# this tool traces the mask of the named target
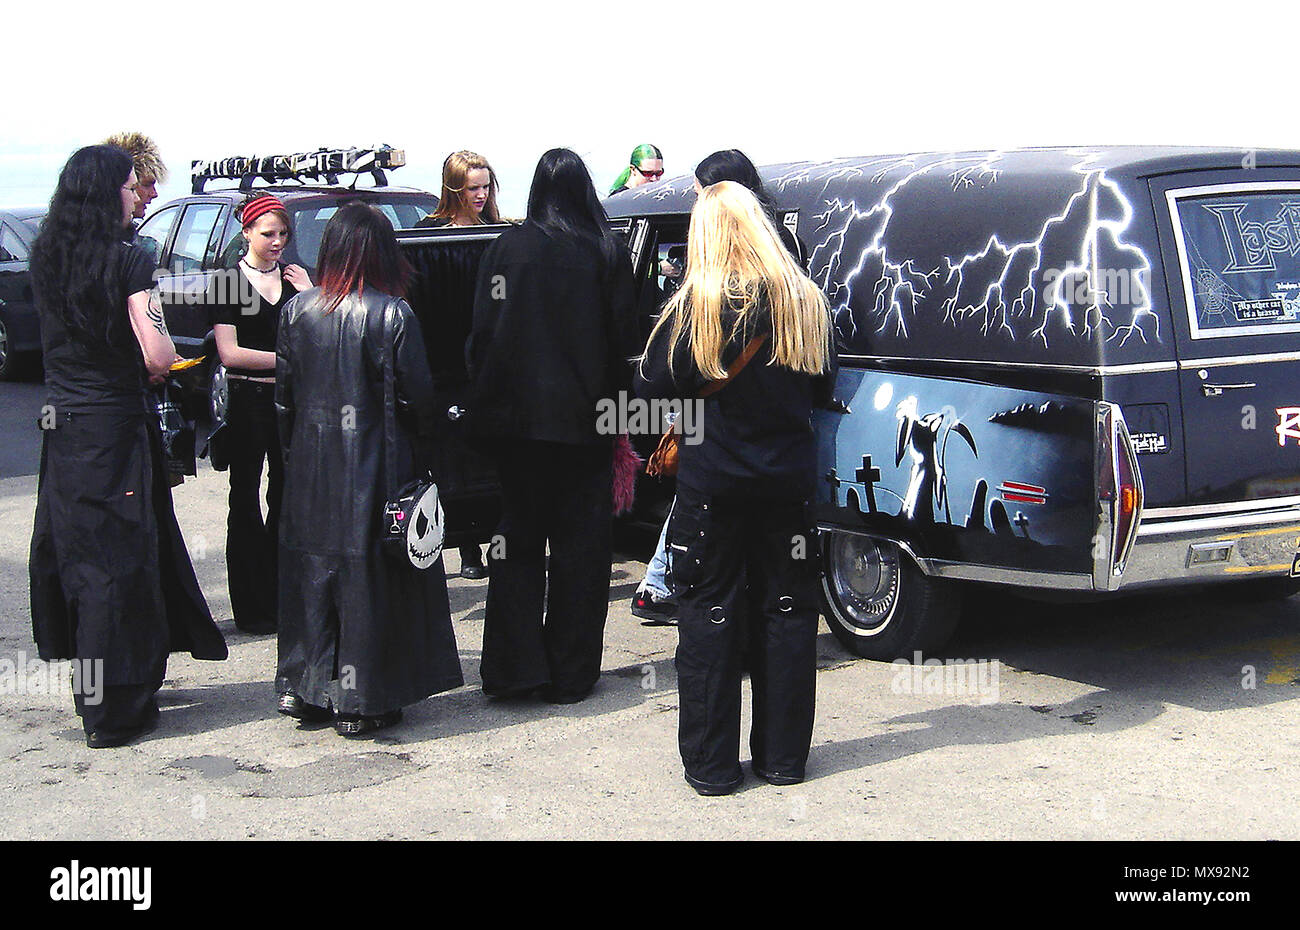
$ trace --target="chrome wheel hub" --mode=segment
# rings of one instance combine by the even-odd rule
[[[891,621],[898,603],[900,575],[899,553],[894,545],[867,537],[836,533],[831,536],[827,581],[830,592],[843,615],[840,619],[857,635],[872,636],[881,632]]]
[[[228,404],[228,383],[224,367],[218,363],[213,370],[210,393],[212,413],[214,421],[218,423],[224,421]]]

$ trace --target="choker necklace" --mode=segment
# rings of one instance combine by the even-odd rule
[[[262,274],[269,274],[278,270],[279,266],[278,262],[276,263],[269,269],[264,270],[256,267],[246,260],[241,258],[241,262],[247,267],[252,270]]]

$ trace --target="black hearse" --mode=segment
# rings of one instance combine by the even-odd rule
[[[831,300],[840,355],[839,411],[817,414],[821,480],[817,506],[823,541],[825,612],[832,632],[860,656],[890,659],[940,647],[957,621],[962,581],[991,583],[1056,597],[1089,597],[1151,588],[1234,582],[1280,596],[1294,592],[1300,542],[1300,152],[1128,147],[897,155],[778,165],[761,172],[788,225],[810,253],[809,272]],[[693,197],[690,175],[620,193],[605,204],[624,226],[647,294],[655,290],[657,261],[684,240]]]

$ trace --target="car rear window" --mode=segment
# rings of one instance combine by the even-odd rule
[[[315,203],[296,206],[291,203],[288,207],[292,218],[295,251],[305,266],[314,270],[318,263],[318,255],[325,225],[343,203],[340,201],[333,201],[326,204]],[[390,221],[396,229],[411,228],[436,207],[436,198],[426,203],[407,200],[396,201],[366,200],[369,204],[378,208]]]
[[[1167,192],[1179,253],[1192,338],[1212,338],[1247,334],[1300,331],[1300,182],[1223,185],[1175,190]]]

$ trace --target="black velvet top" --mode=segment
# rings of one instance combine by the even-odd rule
[[[279,319],[282,308],[297,292],[288,281],[282,280],[279,300],[274,303],[268,302],[249,281],[241,270],[235,268],[224,271],[210,284],[208,292],[213,325],[226,324],[235,326],[238,344],[242,348],[274,352]],[[253,377],[272,377],[275,369],[249,369],[228,367],[228,373]]]

